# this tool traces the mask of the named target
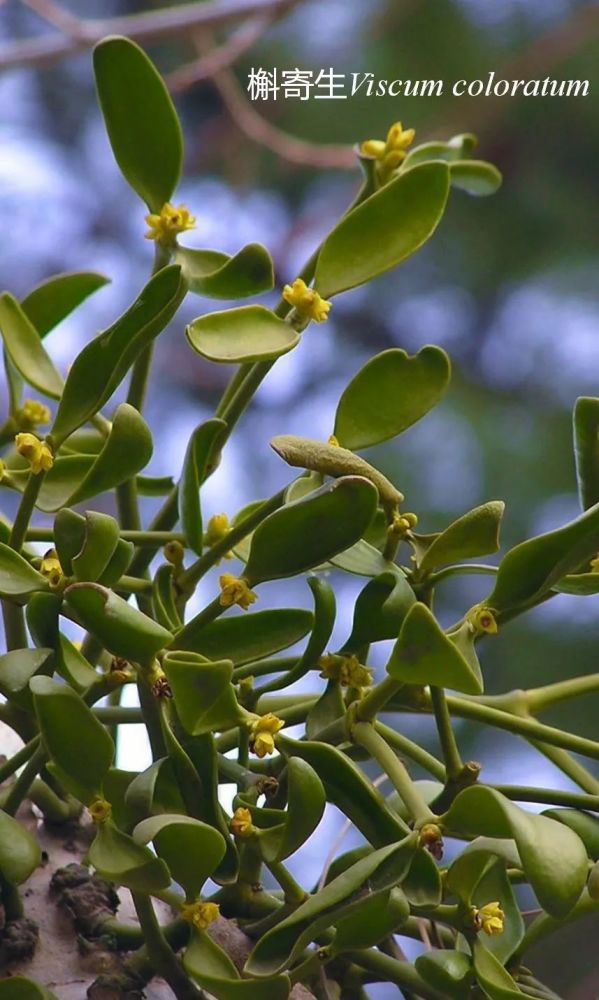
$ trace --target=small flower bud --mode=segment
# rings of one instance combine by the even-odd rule
[[[62,568],[55,549],[51,548],[46,552],[41,561],[40,567],[40,571],[47,579],[51,588],[57,590],[66,585],[67,579],[63,572]]]
[[[211,547],[225,538],[230,531],[229,519],[226,513],[214,514],[209,520],[204,534],[203,541],[206,546]]]
[[[250,588],[246,580],[242,577],[237,577],[232,574],[226,573],[219,576],[219,582],[221,589],[221,593],[219,599],[221,606],[228,607],[233,605],[237,605],[246,611],[257,599],[257,595]]]
[[[18,453],[28,461],[31,467],[32,473],[37,474],[47,471],[52,468],[54,461],[53,454],[49,446],[46,442],[39,439],[36,435],[29,433],[18,433],[15,438],[15,443]]]
[[[220,909],[218,904],[211,902],[203,902],[199,900],[193,903],[185,903],[181,910],[180,915],[183,920],[191,924],[197,929],[203,931],[207,929],[211,924],[219,918],[220,914]]]
[[[466,618],[473,630],[479,633],[494,634],[498,633],[498,626],[492,609],[486,606],[480,605],[476,605],[467,613]]]
[[[250,750],[260,758],[273,753],[275,749],[274,736],[284,725],[285,722],[272,713],[267,713],[266,715],[256,718],[251,725],[250,730]]]
[[[238,807],[235,811],[229,825],[229,829],[235,837],[243,838],[251,836],[254,832],[251,813],[249,809],[242,807]]]
[[[342,686],[358,688],[369,687],[372,683],[372,670],[360,663],[357,657],[353,654],[347,656],[339,654],[327,654],[320,657],[319,664],[321,668],[320,676],[330,680],[337,680]]]
[[[178,570],[182,569],[184,556],[184,546],[177,540],[175,539],[167,542],[163,549],[163,554],[166,560]]]
[[[444,845],[441,829],[437,824],[431,823],[427,823],[419,829],[419,846],[425,848],[436,860],[441,861],[443,857]]]
[[[25,431],[33,429],[36,425],[44,425],[49,423],[51,419],[51,412],[49,408],[38,400],[31,400],[29,399],[24,401],[23,405],[19,411],[15,415],[16,421],[20,429]]]
[[[108,801],[101,797],[97,797],[88,805],[88,810],[94,823],[99,824],[105,821],[110,816],[112,809],[111,805]]]
[[[285,284],[283,291],[283,297],[286,302],[294,307],[303,318],[314,320],[319,323],[326,320],[331,307],[331,303],[323,299],[317,291],[307,286],[303,279],[297,277],[291,285]]]

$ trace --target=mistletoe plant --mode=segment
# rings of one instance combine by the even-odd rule
[[[401,349],[386,350],[361,367],[341,396],[328,442],[283,435],[272,438],[286,484],[273,496],[248,505],[232,518],[202,509],[202,486],[215,469],[234,427],[275,362],[328,316],[333,298],[390,270],[419,249],[440,223],[451,186],[479,195],[494,192],[501,180],[494,166],[471,158],[475,142],[470,134],[413,147],[414,132],[393,124],[385,141],[369,140],[356,149],[365,179],[355,201],[272,309],[256,303],[203,314],[186,327],[189,348],[212,362],[238,365],[214,415],[194,430],[176,481],[142,475],[152,453],[152,434],[142,414],[153,345],[189,293],[230,301],[268,292],[274,283],[270,254],[256,243],[232,255],[180,245],[178,237],[195,225],[189,208],[173,203],[183,156],[181,128],[166,88],[148,57],[128,39],[111,36],[95,48],[94,63],[99,101],[116,161],[148,209],[146,236],[156,247],[153,273],[131,308],[81,350],[64,380],[44,348],[44,336],[107,279],[86,271],[51,278],[20,301],[6,291],[0,301],[10,412],[2,428],[2,486],[21,494],[14,522],[0,524],[0,582],[7,651],[0,659],[1,720],[19,734],[24,746],[1,764],[0,889],[3,909],[1,998],[49,998],[54,981],[33,981],[10,948],[25,925],[31,952],[38,936],[27,916],[27,882],[40,864],[40,826],[30,823],[32,801],[48,822],[88,834],[84,863],[53,872],[54,889],[95,878],[110,904],[87,913],[71,905],[80,942],[98,939],[118,953],[118,963],[88,986],[89,997],[134,997],[157,975],[179,999],[209,994],[221,1000],[302,996],[365,998],[370,982],[390,982],[411,998],[555,997],[523,964],[528,947],[599,905],[598,781],[572,753],[599,759],[599,743],[544,725],[535,716],[558,701],[599,688],[599,675],[486,698],[476,649],[512,619],[560,593],[599,593],[599,399],[580,399],[575,410],[575,448],[583,515],[563,527],[517,545],[494,567],[464,561],[497,551],[503,503],[486,502],[438,532],[421,533],[397,486],[357,452],[393,438],[427,414],[448,389],[451,365],[443,349],[428,345],[411,358]],[[479,764],[462,759],[451,717],[462,717],[523,736],[579,786],[580,792],[486,784]],[[316,887],[297,882],[286,863],[316,831],[327,802],[337,807],[361,835],[361,846],[329,859]],[[489,596],[445,630],[432,612],[437,585],[465,572],[495,575]],[[115,765],[115,731],[131,721],[146,725],[153,761],[141,774]],[[336,612],[330,569],[365,577],[342,647],[330,648]],[[310,608],[255,609],[263,582],[306,575]],[[402,713],[431,713],[437,723],[439,758],[401,734]],[[214,581],[214,598],[194,616],[186,611],[200,581],[229,553],[236,561]],[[368,650],[384,640],[395,640],[383,680],[374,684]],[[514,887],[524,883],[536,894],[539,913],[526,927]],[[74,509],[114,490],[116,515]],[[140,523],[138,494],[163,497],[150,525]],[[430,942],[414,964],[405,959],[396,936]],[[363,767],[371,761],[395,789],[386,799]],[[116,889],[134,904],[136,923],[118,921]],[[243,931],[243,959],[233,956],[222,927]],[[105,407],[130,372],[126,401],[112,412]],[[119,705],[124,685],[137,685],[139,709]],[[312,694],[284,694],[286,688],[309,674]],[[231,816],[219,791],[224,783],[237,786]],[[452,863],[442,861],[446,836],[460,843]],[[24,383],[57,406],[23,398]],[[379,721],[381,712],[399,713],[397,729]],[[430,774],[430,780],[412,780],[413,765]],[[546,804],[541,813],[520,806],[528,801]],[[35,511],[55,516],[35,525]]]

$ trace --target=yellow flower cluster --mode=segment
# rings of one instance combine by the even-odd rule
[[[327,679],[337,680],[342,686],[358,688],[367,687],[372,684],[372,670],[361,663],[355,654],[347,656],[336,654],[326,654],[320,658],[319,663],[321,670],[320,676]]]
[[[406,534],[416,526],[418,522],[418,518],[416,514],[411,512],[407,512],[402,514],[397,510],[393,515],[393,519],[389,529],[395,536],[402,536]]]
[[[194,229],[196,225],[196,219],[185,205],[173,206],[170,202],[166,202],[159,213],[151,213],[145,216],[145,220],[149,228],[145,235],[146,239],[153,240],[165,246],[173,245],[177,235],[188,230]]]
[[[111,804],[106,800],[101,797],[98,797],[89,804],[88,809],[94,823],[99,824],[105,821],[111,813],[112,809]]]
[[[242,807],[238,807],[235,811],[229,825],[229,829],[234,836],[242,838],[251,836],[254,830],[251,813],[249,809]]]
[[[180,915],[182,919],[191,924],[197,929],[203,931],[209,926],[220,917],[220,909],[218,904],[211,902],[203,902],[198,900],[192,903],[187,903],[182,907]]]
[[[51,419],[51,412],[49,408],[38,400],[33,400],[29,399],[24,401],[23,405],[16,415],[18,426],[24,430],[33,429],[36,425],[40,425],[48,424]]]
[[[48,579],[51,589],[59,589],[66,581],[66,577],[63,572],[62,567],[55,548],[50,548],[43,556],[40,566],[40,572]]]
[[[486,904],[476,911],[475,920],[477,927],[489,936],[495,936],[503,933],[504,925],[505,915],[498,901],[494,901]]]
[[[251,751],[261,758],[274,752],[275,747],[274,736],[284,725],[285,722],[272,713],[268,713],[258,718],[252,723],[250,733],[250,747]]]
[[[322,298],[317,291],[309,287],[301,278],[296,278],[291,285],[286,284],[283,289],[283,298],[287,303],[295,308],[302,318],[313,320],[319,323],[326,320],[331,307],[331,302]]]
[[[221,589],[221,593],[219,599],[219,603],[225,607],[237,605],[246,611],[257,599],[257,595],[250,588],[246,580],[242,577],[238,577],[229,573],[224,573],[219,578],[219,582]]]
[[[498,626],[493,611],[489,607],[482,605],[476,605],[467,613],[466,618],[475,631],[490,634],[496,634],[498,631]]]
[[[29,433],[18,433],[15,438],[15,443],[18,453],[28,461],[31,467],[31,471],[35,474],[51,469],[54,463],[54,456],[49,446],[46,442],[39,439],[36,435]]]
[[[386,141],[372,139],[364,141],[361,145],[360,150],[364,155],[375,158],[377,162],[377,170],[381,182],[386,182],[394,170],[406,159],[407,149],[413,142],[416,131],[412,128],[404,130],[401,122],[397,122],[388,129]]]

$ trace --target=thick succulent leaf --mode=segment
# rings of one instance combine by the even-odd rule
[[[183,966],[190,976],[218,1000],[264,1000],[265,995],[271,1000],[287,1000],[290,994],[291,986],[288,977],[283,975],[258,980],[242,979],[228,954],[206,932],[194,931],[183,957]]]
[[[83,691],[98,679],[98,675],[84,655],[60,632],[59,619],[62,603],[62,595],[51,593],[39,593],[33,595],[28,602],[26,612],[27,625],[37,648],[47,647],[53,651],[53,661],[56,672],[66,680],[68,684],[77,691]]]
[[[232,660],[210,661],[195,653],[179,650],[167,653],[163,661],[163,667],[172,690],[174,701],[181,724],[190,735],[198,736],[212,731],[229,728],[241,722],[242,716],[231,681],[233,669]]]
[[[166,86],[152,62],[139,46],[126,37],[108,36],[95,47],[93,59],[98,99],[114,155],[124,177],[152,211],[159,212],[164,203],[170,201],[180,178],[183,156],[183,139],[179,120]]]
[[[226,847],[225,855],[212,875],[213,882],[224,884],[236,881],[239,868],[239,857],[236,846],[230,835],[228,824],[229,820],[221,805],[219,798],[220,792],[218,762],[214,735],[210,732],[186,741],[185,748],[201,780],[202,794],[201,800],[197,802],[198,817],[222,833]]]
[[[212,660],[230,659],[237,666],[272,655],[298,642],[309,632],[314,620],[312,612],[304,609],[280,609],[276,608],[248,614],[222,618],[197,629],[191,623],[176,635],[171,648],[190,650]]]
[[[325,929],[363,909],[364,901],[364,883],[368,883],[369,899],[392,888],[406,871],[412,856],[415,842],[414,835],[410,835],[402,841],[376,850],[346,870],[298,907],[293,913],[264,934],[255,946],[246,963],[245,969],[251,976],[262,977],[282,972],[300,954],[307,945]]]
[[[41,852],[37,841],[25,827],[9,814],[0,809],[0,874],[9,883],[18,885],[26,881],[35,869],[41,862]]]
[[[499,936],[484,937],[484,945],[505,965],[520,943],[524,934],[524,922],[510,881],[503,860],[492,853],[481,850],[463,852],[450,866],[445,883],[448,891],[457,897],[467,906],[481,907],[491,901],[497,901],[505,915],[503,931]]]
[[[586,850],[580,838],[570,828],[547,817],[524,811],[495,790],[482,786],[474,786],[459,793],[444,818],[444,824],[448,830],[466,834],[513,839],[516,843],[525,873],[542,907],[552,916],[565,917],[576,903],[585,885],[588,865]]]
[[[40,984],[28,978],[18,975],[11,975],[9,978],[0,980],[0,996],[1,1000],[58,1000],[57,995]]]
[[[314,704],[310,707],[306,719],[306,735],[308,740],[316,740],[320,732],[345,715],[346,707],[343,695],[343,689],[337,680],[329,680],[323,692]]]
[[[502,176],[499,170],[491,163],[480,160],[460,160],[450,163],[450,180],[452,186],[475,196],[486,196],[494,194],[502,184]]]
[[[451,688],[469,694],[480,694],[483,689],[482,676],[475,657],[466,659],[437,622],[430,610],[423,603],[417,603],[412,606],[406,617],[386,668],[390,676],[405,683],[432,685]]]
[[[443,214],[449,189],[449,172],[446,162],[429,162],[406,171],[372,195],[345,216],[324,241],[316,266],[315,287],[326,298],[366,282],[400,263],[421,247],[435,230]]]
[[[578,491],[582,509],[586,510],[599,502],[599,398],[593,397],[580,397],[576,400],[573,417],[574,453],[575,457]]]
[[[557,582],[552,589],[558,592],[578,596],[592,596],[599,593],[599,573],[595,572],[581,573],[567,575]]]
[[[60,397],[63,387],[63,381],[42,344],[39,333],[28,318],[22,307],[10,293],[5,292],[0,297],[0,329],[7,352],[14,366],[25,381],[43,394],[55,399]]]
[[[503,966],[480,940],[475,940],[473,947],[473,959],[476,978],[485,996],[492,1000],[516,1000],[524,995],[511,976]]]
[[[90,583],[77,583],[67,587],[64,593],[68,604],[75,613],[78,621],[95,636],[113,654],[135,662],[146,663],[172,640],[172,634],[126,601],[101,585]]]
[[[336,923],[336,934],[331,946],[332,954],[340,954],[349,950],[373,947],[389,935],[397,931],[408,918],[410,911],[409,903],[401,889],[395,887],[389,892],[365,897],[359,910],[343,918]]]
[[[291,326],[266,307],[259,305],[249,305],[212,313],[196,318],[186,329],[186,335],[191,347],[202,356],[214,362],[231,363],[253,362],[274,359],[290,351],[299,343],[300,334]]]
[[[171,878],[166,864],[147,847],[137,843],[128,835],[119,830],[109,818],[99,825],[95,838],[89,849],[87,860],[101,876],[118,886],[124,886],[134,891],[148,893],[158,892],[170,886]]]
[[[79,696],[67,685],[57,683],[44,676],[36,676],[30,682],[35,708],[44,744],[53,762],[69,780],[71,791],[84,802],[88,802],[101,792],[104,778],[113,761],[115,750],[114,743],[106,730]]]
[[[318,775],[306,761],[298,757],[291,757],[288,764],[288,804],[283,823],[263,831],[259,836],[259,842],[262,855],[266,861],[281,861],[293,854],[307,841],[318,825],[323,814],[326,803],[326,794],[322,783]]]
[[[150,816],[164,814],[185,814],[185,807],[182,796],[176,781],[173,763],[171,758],[160,758],[152,763],[149,767],[135,776],[128,786],[125,795],[125,803],[134,820],[138,822]]]
[[[342,446],[352,450],[366,448],[395,437],[424,416],[443,396],[449,384],[451,371],[450,361],[444,350],[434,346],[426,346],[412,357],[403,350],[395,348],[387,350],[370,359],[357,373],[343,392],[336,411],[334,434]]]
[[[50,588],[47,579],[30,565],[25,558],[8,545],[0,542],[0,597],[23,602],[29,595],[38,591],[46,591]]]
[[[95,582],[106,568],[116,549],[119,539],[119,526],[115,519],[109,515],[98,512],[87,512],[85,516],[85,536],[83,544],[79,552],[72,558],[72,569],[77,580]]]
[[[472,154],[478,143],[477,137],[472,133],[462,133],[452,137],[448,142],[438,141],[433,141],[414,146],[408,153],[402,165],[402,170],[408,169],[419,163],[435,160],[444,160],[450,163],[465,159],[470,159]]]
[[[178,492],[178,506],[181,528],[188,546],[199,556],[202,552],[202,538],[203,532],[201,506],[199,492],[202,484],[211,470],[211,461],[227,431],[227,423],[215,417],[203,423],[196,428],[190,437],[184,460]]]
[[[181,266],[185,277],[191,291],[204,296],[219,299],[236,299],[252,296],[271,290],[274,284],[274,272],[272,259],[266,248],[257,242],[245,246],[233,256],[218,251],[196,249],[178,248],[175,259]]]
[[[388,639],[394,639],[399,635],[400,629],[410,609],[416,603],[416,597],[404,575],[386,571],[369,581],[356,599],[351,633],[344,645],[343,650],[355,652],[366,644]]]
[[[442,900],[443,890],[439,868],[430,853],[424,849],[418,849],[415,853],[407,873],[402,883],[402,889],[411,906],[436,907]],[[423,782],[417,782],[422,787]]]
[[[249,558],[245,571],[247,578],[254,583],[300,574],[329,559],[336,554],[347,549],[361,537],[375,514],[378,496],[376,488],[367,480],[360,477],[347,476],[336,480],[304,498],[286,505],[267,517],[254,532]]]
[[[599,817],[585,811],[571,808],[556,808],[543,811],[543,815],[564,824],[574,831],[581,839],[591,860],[595,861],[599,860]]]
[[[152,841],[157,854],[166,863],[175,882],[182,886],[190,899],[199,895],[205,882],[214,872],[225,853],[225,841],[221,834],[212,827],[192,817],[174,814],[150,817],[137,825],[133,832],[133,838],[137,844],[146,844]]]
[[[472,961],[467,955],[460,951],[448,949],[444,950],[433,949],[419,956],[415,962],[416,970],[425,982],[440,992],[442,996],[456,1000],[468,1000],[471,994],[471,984],[473,977]]]
[[[489,501],[464,514],[439,534],[432,536],[432,542],[424,546],[418,541],[420,536],[416,535],[416,553],[420,548],[424,548],[424,554],[419,561],[418,567],[420,574],[426,574],[437,568],[459,561],[497,552],[499,545],[499,530],[505,507],[503,501]]]
[[[52,648],[42,648],[33,649],[26,648],[13,650],[0,656],[0,694],[22,707],[30,707],[29,681],[35,675],[42,672],[49,676],[53,671],[52,666],[53,652]]]
[[[162,269],[152,277],[132,306],[109,328],[89,343],[76,358],[69,372],[52,430],[53,441],[58,445],[100,410],[116,389],[138,356],[166,326],[176,311],[188,289],[178,266],[172,265]]]
[[[580,567],[599,550],[599,504],[595,504],[576,519],[559,528],[521,543],[510,550],[501,561],[494,588],[485,603],[499,612],[506,612],[540,601],[557,582]]]
[[[330,558],[329,562],[338,569],[360,576],[375,577],[385,573],[393,573],[397,575],[404,575],[400,569],[395,564],[384,558],[383,553],[363,538],[361,538],[350,548]]]
[[[396,842],[406,836],[409,828],[388,806],[380,792],[372,784],[357,765],[334,746],[314,741],[297,741],[280,734],[277,739],[278,747],[288,758],[300,757],[311,765],[325,786],[328,801],[338,807],[354,824],[368,841],[377,847]]]
[[[41,339],[80,305],[86,299],[97,290],[109,283],[110,279],[100,273],[92,272],[73,272],[52,276],[34,288],[21,302],[21,308]]]

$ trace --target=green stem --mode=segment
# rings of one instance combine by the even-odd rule
[[[118,591],[130,593],[145,593],[152,590],[152,582],[147,579],[142,579],[126,575],[121,577],[117,583],[113,585],[114,589]]]
[[[463,772],[463,764],[453,729],[444,689],[436,686],[430,686],[430,693],[439,739],[446,768],[448,780],[455,780]]]
[[[540,788],[532,786],[523,786],[503,784],[494,784],[490,786],[508,798],[515,801],[534,802],[567,807],[590,810],[599,812],[599,794],[583,794],[566,790]]]
[[[10,758],[0,765],[0,785],[9,777],[16,772],[21,765],[27,762],[35,751],[39,746],[42,738],[38,735],[27,743]]]
[[[421,824],[434,820],[434,815],[426,804],[420,793],[412,781],[404,765],[384,739],[370,722],[357,722],[351,728],[351,738],[358,744],[365,748],[381,767],[391,781],[411,816],[416,824]]]
[[[565,923],[573,922],[581,917],[599,911],[599,901],[592,898],[585,892],[571,911],[566,916],[559,919],[552,917],[547,914],[541,914],[529,925],[513,959],[518,958],[531,947],[547,936],[562,928]]]
[[[484,575],[496,575],[498,570],[498,566],[479,564],[456,564],[444,568],[429,576],[427,582],[430,586],[434,587],[440,582],[455,575],[469,574]]]
[[[537,741],[531,740],[531,744],[541,753],[554,764],[576,784],[584,791],[595,796],[599,795],[599,780],[583,765],[566,750]]]
[[[368,722],[374,719],[379,712],[383,710],[389,700],[404,686],[403,682],[387,676],[370,690],[356,705],[356,719],[362,722]]]
[[[2,606],[3,620],[4,624],[6,645],[8,651],[26,648],[28,644],[23,609],[19,606],[7,600],[2,600]]]
[[[22,547],[33,511],[45,476],[44,471],[37,474],[30,474],[19,505],[11,531],[8,543],[15,551],[20,552]]]
[[[200,807],[204,797],[204,793],[201,780],[191,759],[175,735],[169,717],[169,708],[163,699],[159,707],[164,742],[169,756],[172,762],[175,775],[185,806],[189,815],[197,819],[202,819]]]
[[[24,915],[24,909],[22,900],[17,886],[7,880],[0,874],[0,899],[2,903],[6,923],[22,918]]]
[[[133,901],[145,942],[156,972],[167,982],[178,1000],[197,1000],[198,993],[184,971],[166,939],[158,922],[150,897],[137,892],[132,892]]]
[[[599,673],[578,677],[525,691],[527,709],[532,714],[538,714],[557,704],[569,699],[592,693],[599,692]]]
[[[295,879],[286,867],[280,862],[272,861],[265,864],[278,883],[284,893],[284,901],[289,905],[295,907],[299,906],[307,899],[309,895]]]
[[[446,773],[444,765],[430,753],[406,737],[377,720],[374,725],[377,732],[396,750],[407,757],[430,773],[441,782],[446,782]]]
[[[106,725],[135,724],[144,724],[144,715],[141,708],[134,707],[112,706],[102,706],[94,709],[94,714],[100,722]]]
[[[13,817],[26,797],[33,782],[47,758],[46,750],[40,745],[34,752],[26,766],[11,787],[3,807],[5,812]]]
[[[364,949],[344,952],[343,957],[346,961],[354,963],[373,975],[378,982],[393,983],[403,990],[407,988],[423,1000],[446,1000],[446,995],[439,992],[429,985],[421,978],[413,965],[409,962],[398,961],[374,949]]]

